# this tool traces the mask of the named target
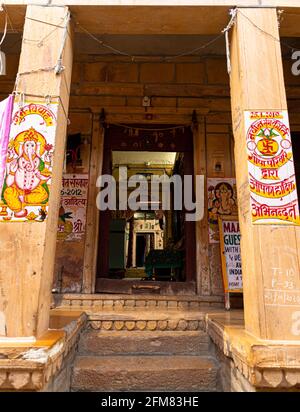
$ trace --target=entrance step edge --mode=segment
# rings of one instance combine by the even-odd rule
[[[111,308],[115,309],[130,308],[143,308],[160,309],[164,308],[195,309],[200,309],[203,307],[220,308],[224,308],[224,300],[223,296],[208,296],[186,295],[179,295],[175,296],[147,294],[136,295],[114,294],[60,294],[54,293],[53,296],[54,303],[56,307],[69,308],[88,308],[92,310],[106,309]]]
[[[121,333],[115,330],[106,332],[91,330],[86,330],[81,334],[78,350],[78,355],[97,355],[101,356],[106,355],[151,355],[155,354],[166,355],[207,355],[209,351],[210,341],[208,334],[202,331],[156,331],[150,332],[146,331],[134,331]]]
[[[206,325],[205,318],[207,312],[193,311],[167,310],[154,311],[122,310],[124,311],[106,311],[89,314],[89,318],[88,327],[95,330],[110,331],[110,330],[125,331],[153,331],[157,330],[164,331],[182,331],[205,330]]]
[[[216,391],[218,368],[214,359],[209,356],[202,357],[198,356],[106,356],[102,357],[84,356],[78,356],[74,365],[71,389],[73,391],[173,391]]]

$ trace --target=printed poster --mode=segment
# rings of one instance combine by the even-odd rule
[[[219,218],[220,240],[222,265],[222,269],[224,288],[225,292],[242,292],[243,287],[242,276],[241,254],[240,247],[240,229],[238,220],[228,217]]]
[[[54,103],[47,104],[31,101],[26,101],[22,107],[18,102],[14,102],[10,133],[6,159],[5,177],[0,199],[0,222],[29,221],[44,221],[48,212],[48,203],[51,184],[53,154],[54,150],[57,112],[58,104]]]
[[[73,241],[79,241],[83,240],[85,234],[87,201],[88,191],[88,174],[64,174],[62,183],[61,196],[61,206],[59,212],[58,231],[57,238],[58,240]]]
[[[253,112],[251,111],[245,111],[245,122],[247,133],[246,141],[248,156],[248,162],[249,180],[251,196],[252,220],[254,224],[293,224],[299,225],[300,222],[294,165],[288,115],[288,111]]]
[[[218,243],[220,240],[219,235],[219,231],[218,220],[219,216],[228,215],[237,215],[237,205],[236,182],[235,178],[207,178],[208,198],[208,212],[209,234],[209,244]]]

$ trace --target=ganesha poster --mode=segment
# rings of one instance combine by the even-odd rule
[[[7,151],[5,177],[0,199],[0,221],[4,222],[23,221],[44,221],[48,212],[48,205],[51,182],[53,157],[56,127],[56,122],[58,103],[52,103],[47,104],[40,102],[26,101],[22,106],[17,102],[14,103],[8,147]]]
[[[235,178],[207,178],[208,200],[208,212],[209,234],[209,243],[219,243],[220,239],[219,232],[219,227],[218,220],[219,216],[232,216],[237,215],[237,203],[236,186],[236,182]]]
[[[295,173],[289,124],[287,111],[279,111],[261,112],[245,111],[245,122],[247,133],[246,140],[248,159],[249,182],[251,195],[252,222],[255,224],[295,224],[300,225]]]

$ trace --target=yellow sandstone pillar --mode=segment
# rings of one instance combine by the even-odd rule
[[[37,123],[46,129],[51,127],[54,137],[52,145],[48,144],[41,135],[34,130],[21,137],[24,156],[21,159],[20,145],[15,146],[20,160],[24,166],[29,167],[27,175],[23,170],[18,170],[19,165],[11,169],[11,179],[15,178],[19,186],[26,185],[26,190],[18,189],[18,198],[21,202],[22,211],[12,210],[12,221],[0,223],[0,337],[39,337],[48,329],[52,282],[54,266],[56,238],[65,145],[70,86],[73,54],[69,11],[67,7],[54,7],[28,6],[26,12],[17,86],[17,91],[25,93],[19,107],[24,109],[25,121],[30,125],[30,113],[41,117],[41,121]],[[29,220],[30,208],[35,201],[40,204],[41,212],[46,211],[45,219]],[[37,197],[45,186],[48,181],[49,197],[47,206],[41,200]],[[26,142],[33,143],[36,153],[31,156],[32,163],[26,157]],[[57,108],[54,121],[48,111],[52,107],[50,103],[57,103]],[[15,177],[23,174],[25,178],[23,183]],[[34,178],[31,168],[35,168],[36,173]],[[34,189],[39,179],[41,183]],[[11,187],[17,187],[17,183],[13,183]],[[35,105],[28,109],[30,103]],[[29,174],[32,179],[27,182]],[[23,126],[20,121],[20,131]],[[8,196],[12,190],[7,190]],[[40,166],[36,170],[38,161]],[[30,219],[34,219],[33,213]]]
[[[236,174],[239,208],[239,218],[242,238],[241,245],[244,297],[245,325],[246,330],[259,338],[274,340],[300,340],[300,269],[299,265],[300,247],[299,216],[296,195],[290,134],[288,129],[287,106],[276,8],[243,8],[238,10],[231,40],[231,98],[235,153]],[[288,185],[281,184],[286,178]]]

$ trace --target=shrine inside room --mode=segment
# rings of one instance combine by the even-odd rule
[[[0,30],[3,34],[0,54],[0,100],[12,98],[10,129],[4,156],[0,153],[0,296],[0,391],[280,391],[300,389],[300,262],[299,258],[300,118],[300,7],[296,0],[201,1],[147,2],[63,1],[38,1],[33,5],[26,2],[7,1],[0,12]],[[169,181],[169,208],[164,202],[163,178]],[[99,208],[100,200],[105,203],[113,207]],[[137,188],[147,188],[137,196]],[[156,179],[161,183],[153,190]]]
[[[159,274],[152,273],[147,275],[145,271],[146,258],[151,251],[158,250],[164,250],[167,246],[181,241],[183,229],[180,225],[175,233],[173,213],[165,213],[161,208],[160,199],[153,204],[156,210],[151,210],[148,205],[144,205],[143,210],[129,210],[112,212],[110,217],[108,246],[110,251],[108,271],[103,269],[100,258],[98,274],[107,272],[110,278],[142,280],[150,279],[154,276],[163,277],[163,273]],[[165,174],[169,176],[176,172],[175,165],[177,169],[183,161],[179,153],[173,152],[156,152],[112,151],[112,168],[111,173],[119,184],[120,173],[125,166],[129,178],[136,175],[138,179],[146,178],[148,183],[153,175],[160,177]],[[165,277],[170,280],[176,274],[171,272],[171,268],[165,273]],[[176,275],[177,280],[183,279],[182,269]],[[145,130],[149,133],[155,133],[156,131]],[[147,184],[147,203],[149,194]]]

